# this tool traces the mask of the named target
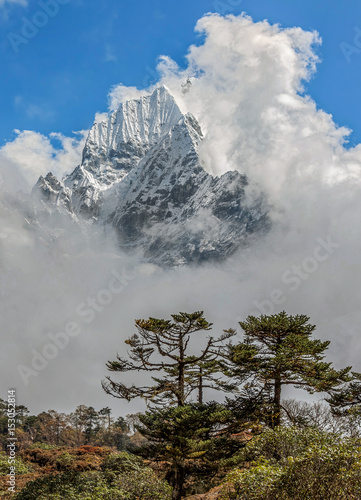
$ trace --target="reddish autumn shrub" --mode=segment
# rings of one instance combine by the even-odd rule
[[[98,446],[82,445],[82,446],[78,448],[77,453],[80,454],[92,454],[103,455],[107,452],[103,448]]]
[[[56,453],[52,450],[44,450],[35,448],[33,449],[28,449],[22,452],[21,456],[25,462],[26,461],[39,465],[41,467],[46,467],[53,466],[55,462],[56,457]]]

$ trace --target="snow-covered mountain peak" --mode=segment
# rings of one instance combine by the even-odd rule
[[[144,96],[139,99],[127,101],[121,104],[118,110],[111,113],[106,121],[95,123],[90,131],[84,148],[82,164],[84,168],[90,172],[102,183],[111,184],[122,179],[157,142],[165,135],[181,120],[183,116],[174,98],[165,87],[161,85],[150,95]]]
[[[95,224],[115,230],[121,248],[142,253],[145,259],[163,265],[177,265],[223,259],[244,245],[254,237],[268,230],[267,205],[261,196],[250,206],[245,202],[248,179],[237,171],[226,173],[220,178],[208,174],[201,163],[199,155],[199,147],[203,139],[201,127],[194,116],[182,113],[176,101],[166,87],[160,86],[150,95],[125,102],[105,120],[94,124],[87,139],[83,154],[82,164],[61,182],[51,174],[40,178],[33,191],[33,197],[40,200],[40,206],[49,216],[53,224],[57,223],[56,214],[69,214],[73,222],[87,228]]]

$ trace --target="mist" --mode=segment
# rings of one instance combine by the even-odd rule
[[[106,238],[90,225],[79,235],[69,223],[62,234],[45,234],[25,219],[11,196],[20,189],[28,193],[39,176],[51,170],[60,178],[80,164],[84,133],[67,139],[60,135],[62,148],[57,150],[48,138],[31,131],[18,132],[16,139],[0,149],[0,310],[2,341],[0,373],[1,386],[0,397],[5,398],[8,389],[15,387],[19,403],[27,405],[33,413],[45,410],[70,411],[81,403],[99,408],[110,405],[117,414],[124,415],[143,408],[141,403],[128,404],[111,398],[102,391],[100,383],[107,373],[105,363],[119,354],[126,355],[124,340],[134,333],[134,319],[152,317],[168,318],[171,313],[203,310],[208,321],[214,323],[212,333],[215,337],[249,315],[271,314],[284,310],[291,314],[306,314],[317,327],[316,338],[332,340],[327,357],[337,368],[352,364],[355,371],[361,371],[360,312],[360,278],[361,145],[352,148],[347,145],[348,129],[335,124],[331,115],[320,109],[306,90],[308,81],[315,76],[319,61],[314,49],[322,42],[319,34],[304,31],[300,28],[283,29],[267,22],[254,23],[249,17],[207,15],[198,22],[196,29],[203,38],[200,44],[189,48],[186,68],[180,68],[167,56],[159,57],[160,82],[168,87],[185,112],[190,112],[199,120],[205,136],[201,151],[202,166],[213,175],[220,175],[229,170],[238,170],[249,177],[247,196],[250,203],[263,192],[271,207],[272,231],[252,246],[244,249],[221,264],[165,270],[142,262],[138,256],[121,254],[111,233]],[[152,89],[137,89],[120,84],[112,88],[109,97],[109,110],[116,109],[120,102],[148,93]],[[133,379],[142,380],[143,374],[133,375]]]

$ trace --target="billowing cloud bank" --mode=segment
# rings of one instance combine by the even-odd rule
[[[70,409],[79,403],[79,391],[85,404],[108,405],[113,403],[101,393],[100,380],[105,373],[104,363],[123,347],[122,340],[133,332],[133,321],[135,317],[166,316],[172,312],[204,309],[209,320],[215,323],[215,334],[249,314],[272,313],[284,309],[291,313],[307,313],[318,326],[317,335],[332,342],[329,355],[338,365],[353,364],[356,370],[361,371],[360,305],[360,276],[361,146],[345,148],[349,130],[335,126],[331,115],[319,109],[303,87],[316,71],[317,57],[313,48],[320,43],[319,34],[306,32],[299,28],[283,29],[265,22],[255,23],[247,17],[209,15],[198,21],[197,30],[204,36],[201,44],[189,48],[187,69],[180,69],[169,57],[162,57],[159,64],[160,80],[176,97],[185,111],[190,111],[199,119],[205,135],[201,156],[206,169],[216,176],[235,168],[250,178],[249,198],[259,191],[265,192],[272,205],[273,231],[259,245],[237,255],[221,266],[167,271],[137,265],[136,259],[119,255],[115,246],[97,240],[85,248],[76,237],[46,250],[28,233],[12,211],[3,206],[0,213],[3,230],[0,239],[2,286],[2,329],[6,334],[0,378],[17,387],[22,400],[35,410],[49,408]],[[19,177],[27,181],[54,168],[63,174],[79,153],[80,144],[61,138],[69,148],[59,155],[47,139],[32,132],[24,132],[0,151],[2,171],[11,164]],[[149,92],[118,85],[110,93],[110,107],[114,110],[121,101]],[[126,413],[133,408],[123,406],[119,412]],[[23,151],[29,151],[28,159],[24,158]]]
[[[53,133],[48,137],[36,132],[26,130],[21,132],[16,130],[16,138],[12,141],[7,142],[0,150],[0,186],[9,191],[13,192],[21,189],[28,192],[34,186],[40,175],[45,175],[50,171],[60,179],[66,174],[70,173],[81,161],[81,155],[85,140],[85,131],[77,132],[73,138],[66,137],[59,133]],[[57,148],[53,145],[52,141],[57,141],[61,147]]]

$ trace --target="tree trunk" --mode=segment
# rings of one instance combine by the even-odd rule
[[[202,368],[200,368],[199,377],[199,386],[198,401],[201,405],[203,402],[203,372]]]
[[[183,489],[185,478],[185,471],[184,464],[183,462],[175,465],[175,469],[174,486],[172,494],[172,500],[181,500],[181,499],[183,495]]]
[[[272,427],[274,428],[280,425],[281,423],[281,378],[280,376],[276,376],[275,380],[274,389],[274,415]]]
[[[184,353],[184,349],[183,338],[181,338],[179,342],[179,349],[178,372],[178,393],[177,398],[178,402],[178,406],[184,406],[185,402],[185,374]]]
[[[178,407],[180,406],[184,406],[185,402],[185,381],[184,376],[185,378],[184,371],[184,364],[180,363],[178,367],[178,386],[177,393],[178,391],[177,398],[177,403]]]

